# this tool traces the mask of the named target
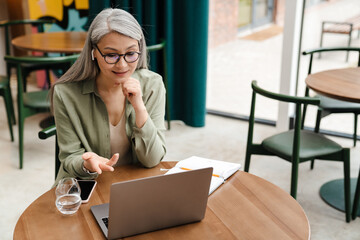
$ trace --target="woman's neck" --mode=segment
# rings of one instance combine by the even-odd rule
[[[110,83],[104,79],[100,76],[98,76],[96,80],[96,85],[98,90],[100,94],[100,95],[105,94],[116,94],[120,91],[122,91],[122,87],[121,85],[117,85]]]

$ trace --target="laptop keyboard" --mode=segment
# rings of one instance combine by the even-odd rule
[[[103,219],[102,217],[102,220],[104,223],[107,229],[108,227],[108,217],[104,217]]]

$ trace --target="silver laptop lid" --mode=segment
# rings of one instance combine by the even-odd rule
[[[212,172],[213,168],[205,168],[203,169],[195,170],[179,173],[151,177],[112,184],[110,196],[109,217],[108,239],[119,238],[156,230],[179,225],[202,220],[205,214]]]

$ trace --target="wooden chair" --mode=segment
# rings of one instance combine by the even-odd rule
[[[360,104],[343,101],[338,100],[320,95],[316,95],[316,97],[320,98],[320,103],[318,109],[315,128],[315,132],[319,132],[321,119],[326,116],[336,113],[350,113],[354,114],[354,126],[353,141],[353,145],[356,146],[357,138],[357,118],[360,113]],[[316,53],[341,51],[356,52],[358,53],[358,62],[357,64],[360,68],[360,48],[354,48],[342,47],[340,48],[320,48],[309,50],[304,51],[302,55],[310,55],[310,59],[309,63],[308,74],[311,74],[312,72],[313,55]],[[305,96],[309,96],[309,89],[310,88],[306,87]],[[304,126],[305,114],[302,121],[302,127]],[[306,104],[305,106],[304,112],[306,112]]]
[[[305,97],[296,97],[270,92],[259,87],[254,80],[251,85],[253,90],[247,143],[245,163],[244,171],[249,172],[251,155],[266,155],[277,156],[291,163],[292,167],[291,174],[291,187],[290,194],[296,199],[297,194],[298,176],[298,167],[299,163],[316,159],[336,161],[341,161],[344,165],[344,183],[345,187],[344,189],[346,216],[346,222],[350,221],[350,211],[351,206],[350,197],[350,150],[341,146],[335,142],[318,133],[310,131],[301,130],[301,122],[302,108],[304,104],[319,105],[321,101],[317,98]],[[253,138],[255,115],[256,95],[261,95],[270,99],[277,100],[283,102],[295,104],[296,108],[295,113],[295,129],[276,134],[265,139],[259,144],[253,143]]]
[[[24,64],[29,64],[36,65],[42,69],[61,69],[65,71],[75,62],[79,55],[69,55],[71,56],[51,57],[21,57],[5,56],[5,61],[16,66],[17,70],[17,82],[18,86],[17,91],[18,119],[19,117],[19,152],[20,170],[23,166],[23,141],[24,123],[26,118],[41,112],[49,112],[50,108],[50,104],[47,98],[48,90],[44,90],[28,92],[25,92],[23,86],[23,82],[26,81],[25,77],[23,73],[23,68]]]

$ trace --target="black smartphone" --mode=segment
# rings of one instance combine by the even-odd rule
[[[95,187],[97,183],[96,180],[78,180],[79,185],[81,190],[81,195],[82,203],[87,203],[89,200]]]

